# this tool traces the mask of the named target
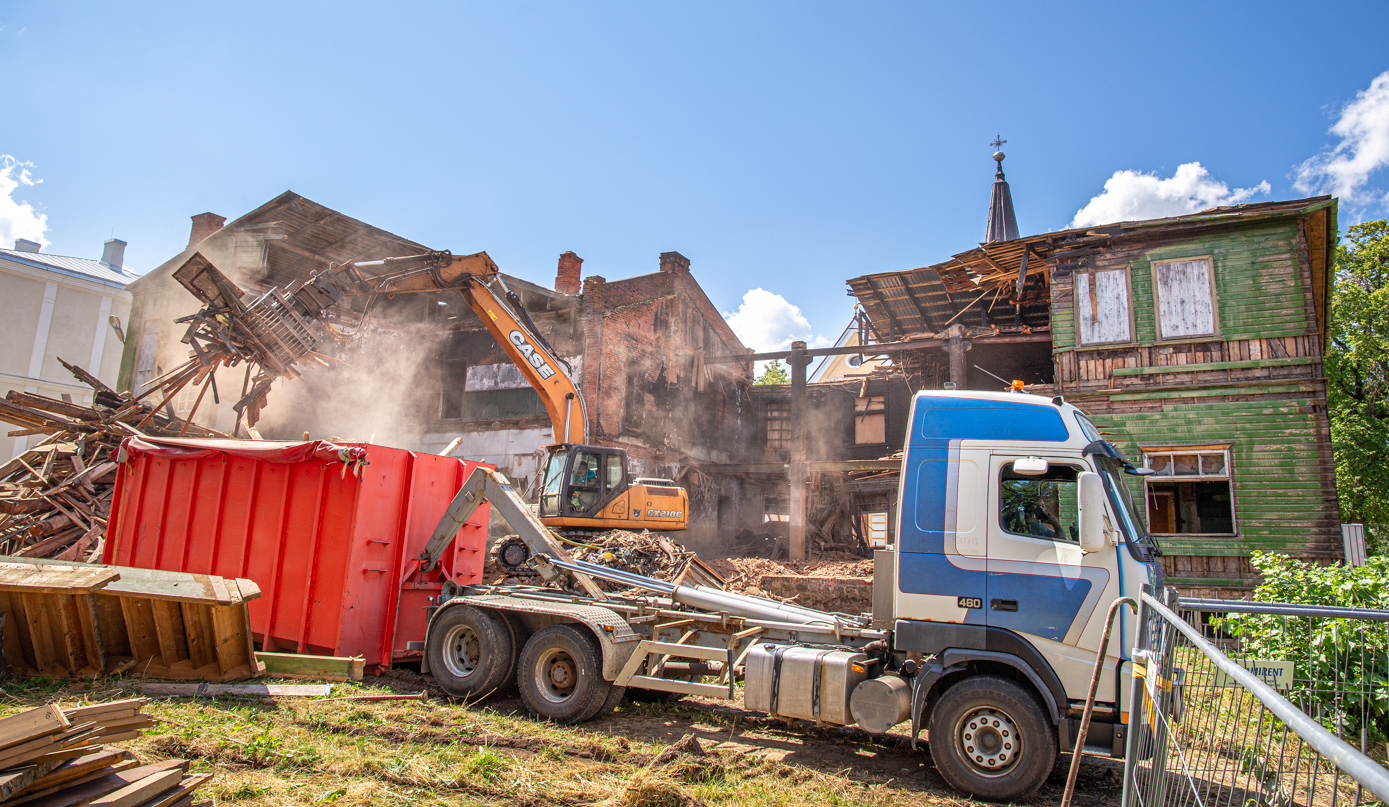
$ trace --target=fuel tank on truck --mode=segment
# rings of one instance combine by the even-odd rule
[[[423,655],[409,645],[424,640],[428,607],[449,580],[461,586],[481,582],[490,505],[483,503],[459,531],[435,571],[421,572],[418,558],[454,495],[478,463],[369,444],[131,437],[123,442],[103,561],[110,564],[253,579],[263,595],[249,604],[252,631],[264,650],[362,657],[370,670]]]

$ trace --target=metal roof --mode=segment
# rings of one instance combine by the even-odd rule
[[[17,262],[118,288],[122,288],[138,278],[136,274],[100,261],[80,258],[6,249],[0,249],[0,257]]]

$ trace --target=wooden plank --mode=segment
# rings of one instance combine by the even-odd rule
[[[214,646],[215,638],[215,629],[213,624],[211,610],[214,606],[185,602],[179,604],[182,611],[184,633],[188,649],[188,657],[194,668],[202,668],[217,662]]]
[[[69,595],[54,595],[47,598],[53,623],[58,628],[57,647],[60,659],[72,677],[77,678],[86,665],[86,655],[81,634],[80,622],[73,604],[73,597]]]
[[[362,680],[364,669],[364,660],[360,658],[307,655],[303,654],[256,652],[256,660],[264,663],[264,673],[269,676],[287,678],[298,678],[333,681]]]
[[[120,713],[128,711],[138,711],[150,701],[145,698],[134,698],[61,710],[70,722],[76,722],[99,719],[103,716],[113,713]]]
[[[36,670],[43,674],[50,673],[57,662],[53,640],[53,636],[45,601],[45,594],[23,593],[19,596],[23,604],[33,653]]]
[[[78,758],[57,762],[52,772],[35,781],[21,792],[15,801],[5,801],[6,807],[35,799],[66,788],[72,787],[135,766],[132,754],[127,750],[108,747],[102,747]]]
[[[211,779],[213,774],[185,774],[175,789],[164,795],[146,803],[141,807],[177,807],[181,803],[191,803],[193,792]]]
[[[56,733],[70,727],[71,723],[57,706],[50,705],[33,709],[0,719],[0,749],[4,749],[19,743]]]
[[[245,647],[246,643],[242,623],[244,619],[238,619],[240,609],[222,606],[211,608],[214,630],[214,650],[221,672],[225,675],[230,673],[239,666],[252,662],[254,658],[247,659]]]
[[[64,765],[68,761],[62,760],[48,760],[40,764],[31,765],[16,769],[12,769],[0,774],[0,801],[6,800],[18,793],[33,786],[55,769]]]
[[[97,803],[97,799],[106,798],[122,789],[155,776],[173,773],[177,778],[170,780],[175,782],[181,779],[188,763],[182,760],[171,760],[119,771],[79,785],[62,789],[54,793],[29,800],[20,800],[14,804],[28,804],[34,807],[75,807]]]
[[[153,623],[152,604],[147,600],[131,597],[119,597],[125,626],[128,635],[133,658],[136,660],[137,670],[159,655],[160,650]]]
[[[17,591],[28,593],[57,593],[68,594],[101,588],[120,578],[120,573],[113,568],[92,566],[66,566],[5,562],[0,562],[0,590]]]
[[[325,697],[331,693],[333,684],[193,684],[145,683],[138,686],[141,692],[150,695],[182,697],[215,697],[224,695],[274,697]]]
[[[93,591],[73,598],[87,656],[87,660],[98,677],[107,672],[106,655],[100,620],[96,607],[96,596]]]
[[[153,619],[163,665],[171,667],[180,661],[186,660],[189,656],[184,638],[184,626],[179,603],[174,601],[162,600],[151,601]]]

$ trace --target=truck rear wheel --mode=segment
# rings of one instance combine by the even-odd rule
[[[569,624],[548,626],[532,635],[522,650],[518,664],[517,681],[521,697],[528,710],[539,717],[563,724],[579,723],[592,718],[604,708],[612,691],[611,683],[603,679],[601,654],[596,642],[581,629]]]
[[[1014,801],[1035,792],[1046,780],[1052,771],[1056,756],[1055,734],[1045,711],[1033,695],[1014,682],[993,676],[977,676],[962,680],[950,687],[935,705],[929,720],[929,747],[938,772],[954,788],[975,797],[992,801]]]
[[[439,616],[430,628],[427,649],[431,673],[442,688],[452,696],[470,698],[483,697],[506,685],[516,662],[516,650],[511,629],[500,615],[468,606],[455,606]]]

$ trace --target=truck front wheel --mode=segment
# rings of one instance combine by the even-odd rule
[[[929,720],[929,747],[938,772],[952,787],[978,798],[993,801],[1014,801],[1035,792],[1047,779],[1053,768],[1056,755],[1055,734],[1045,711],[1032,694],[1014,682],[993,676],[975,676],[960,681],[949,688],[935,705]]]
[[[521,697],[527,709],[537,716],[563,724],[581,723],[597,715],[606,706],[613,685],[602,677],[602,655],[596,642],[581,629],[567,623],[548,626],[532,635],[523,648],[517,666],[517,682]]]
[[[515,665],[515,648],[512,631],[503,616],[468,606],[455,606],[438,617],[431,626],[426,650],[432,674],[441,687],[452,696],[471,698],[482,697],[505,686]]]

